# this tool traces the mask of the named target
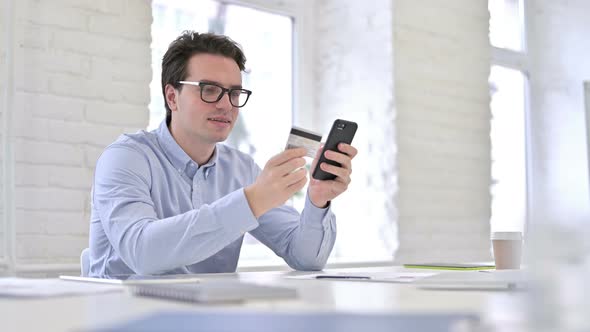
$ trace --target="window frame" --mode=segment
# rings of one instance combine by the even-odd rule
[[[237,5],[281,15],[288,16],[293,19],[293,70],[292,83],[293,89],[292,122],[304,127],[313,128],[314,122],[313,113],[313,108],[315,96],[312,79],[313,51],[312,33],[314,29],[313,11],[312,0],[289,0],[283,1],[275,0],[271,1],[265,0],[223,0],[227,5]]]
[[[521,22],[520,31],[522,35],[522,51],[519,51],[493,46],[490,40],[491,54],[491,61],[490,68],[496,65],[520,71],[523,75],[525,79],[524,93],[525,137],[525,189],[526,187],[524,231],[526,233],[531,223],[531,209],[533,190],[533,184],[532,171],[533,167],[532,162],[533,158],[532,153],[532,145],[531,110],[530,106],[531,94],[530,90],[531,68],[531,62],[529,53],[528,38],[532,29],[530,20],[528,19],[528,15],[531,11],[531,4],[529,0],[521,0],[520,10]]]

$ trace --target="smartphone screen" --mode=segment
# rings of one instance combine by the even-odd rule
[[[319,160],[316,165],[315,169],[313,170],[312,177],[318,180],[332,180],[336,178],[336,175],[323,171],[320,167],[321,163],[325,162],[332,165],[340,167],[341,165],[334,161],[325,158],[324,153],[326,150],[330,150],[340,152],[338,149],[338,144],[342,143],[351,144],[357,129],[357,123],[339,119],[334,121],[331,129]]]

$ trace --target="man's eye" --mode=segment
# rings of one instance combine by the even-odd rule
[[[202,89],[203,93],[210,95],[214,95],[219,94],[220,89],[219,88],[215,86],[207,85],[208,86],[203,86]]]

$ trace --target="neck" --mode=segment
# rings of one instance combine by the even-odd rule
[[[201,142],[196,138],[185,135],[182,131],[175,127],[171,124],[169,127],[170,132],[172,136],[179,146],[186,152],[188,156],[200,166],[205,164],[209,161],[212,156],[215,149],[215,143],[205,143]]]

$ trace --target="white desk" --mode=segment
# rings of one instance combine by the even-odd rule
[[[304,280],[284,279],[286,275],[306,274],[299,272],[244,272],[235,274],[222,274],[200,275],[205,279],[235,278],[268,284],[283,285],[297,288],[300,296],[296,299],[264,301],[251,301],[241,304],[222,305],[200,304],[193,304],[133,296],[126,293],[112,293],[97,295],[60,298],[34,299],[0,299],[0,330],[5,331],[68,331],[108,325],[162,310],[193,310],[198,311],[227,308],[245,310],[281,311],[285,312],[304,311],[382,312],[429,312],[439,313],[466,312],[479,314],[485,324],[492,327],[491,331],[523,331],[522,305],[524,300],[524,293],[482,291],[420,290],[410,284],[378,283],[354,281],[330,280]],[[399,267],[367,268],[343,269],[327,271],[390,271],[394,272],[409,271]],[[426,270],[410,270],[421,272]]]

